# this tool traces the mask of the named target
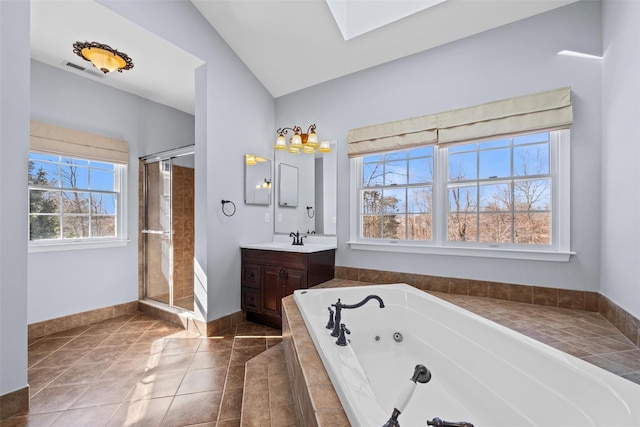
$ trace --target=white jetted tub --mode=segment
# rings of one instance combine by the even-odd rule
[[[383,426],[390,417],[401,393],[406,392],[416,365],[425,365],[433,375],[428,383],[416,383],[412,397],[397,419],[402,427],[423,426],[436,417],[450,422],[467,421],[476,427],[563,426],[640,426],[640,386],[570,355],[564,353],[405,284],[297,290],[293,296],[351,424],[364,427]],[[356,309],[341,309],[342,321],[350,332],[348,346],[339,346],[326,327],[329,319],[329,307],[340,299],[343,304],[357,304],[370,295],[378,295],[385,303],[382,309],[374,298]]]

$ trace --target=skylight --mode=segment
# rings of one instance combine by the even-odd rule
[[[345,41],[381,27],[396,21],[445,1],[446,0],[379,0],[375,1],[361,0],[326,0],[329,7]]]

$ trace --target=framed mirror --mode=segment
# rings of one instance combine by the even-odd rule
[[[272,173],[272,161],[266,158],[257,156],[250,154],[246,154],[244,160],[244,171],[245,185],[244,198],[245,204],[260,205],[271,205]]]
[[[274,204],[274,234],[288,234],[293,231],[323,235],[336,235],[337,197],[337,141],[331,141],[331,153],[303,154],[293,154],[286,151],[276,150],[274,156],[276,170],[280,170],[281,164],[296,167],[298,172],[298,197],[297,206],[282,206],[279,191],[275,193],[276,200]],[[278,171],[275,184],[279,186],[282,180]]]

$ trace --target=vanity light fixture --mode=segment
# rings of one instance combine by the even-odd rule
[[[256,156],[250,154],[246,154],[245,157],[245,163],[250,166],[256,165],[258,163],[264,162],[267,160],[266,159],[262,157]]]
[[[124,70],[128,70],[134,67],[132,60],[127,54],[118,51],[105,44],[94,42],[78,42],[73,43],[73,52],[82,58],[91,62],[95,67],[99,69],[105,74],[115,71],[120,73]]]
[[[319,152],[330,152],[330,146],[328,141],[319,144],[316,132],[316,124],[311,124],[306,133],[302,133],[302,128],[299,126],[295,126],[291,128],[287,127],[277,129],[278,135],[274,149],[279,150],[287,150],[291,153],[296,154],[302,152],[308,154],[314,154],[317,148]],[[289,132],[287,131],[291,131],[295,134],[289,140],[289,146],[287,147],[285,135]]]

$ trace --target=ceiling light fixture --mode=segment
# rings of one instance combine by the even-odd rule
[[[311,124],[306,133],[302,133],[302,128],[299,126],[279,128],[277,131],[278,135],[274,149],[279,150],[287,150],[291,153],[297,154],[301,152],[308,154],[314,154],[317,150],[324,153],[331,152],[329,141],[324,141],[319,144],[316,132],[316,124]],[[293,137],[289,139],[289,146],[287,147],[285,135],[289,132],[287,131],[291,131],[294,133]]]
[[[82,58],[90,62],[105,74],[115,71],[120,72],[134,68],[132,60],[127,54],[118,51],[105,44],[94,42],[78,42],[73,43],[73,52]]]

